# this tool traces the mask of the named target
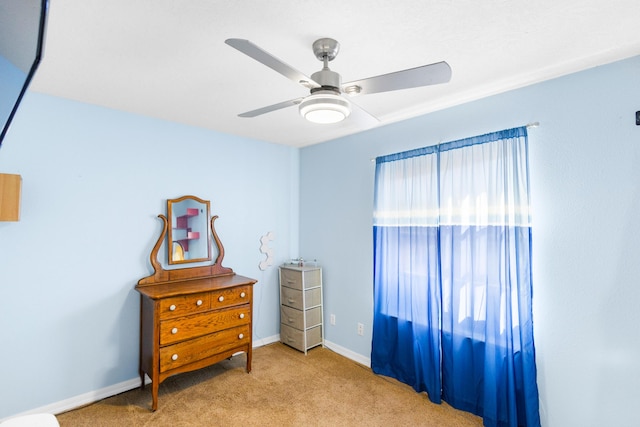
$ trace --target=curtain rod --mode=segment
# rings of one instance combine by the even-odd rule
[[[532,128],[536,128],[540,126],[540,122],[536,121],[537,122],[531,122],[525,125],[525,126],[527,129]],[[376,161],[376,158],[372,158],[369,160],[373,163],[377,162]]]

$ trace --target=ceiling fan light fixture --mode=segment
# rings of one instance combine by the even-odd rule
[[[326,124],[340,122],[349,116],[351,112],[351,106],[348,100],[332,91],[317,91],[303,100],[299,105],[299,111],[302,117],[313,123]]]

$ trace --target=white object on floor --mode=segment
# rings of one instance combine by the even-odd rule
[[[0,423],[0,427],[59,427],[59,424],[55,416],[51,414],[34,414],[30,415],[19,416]]]

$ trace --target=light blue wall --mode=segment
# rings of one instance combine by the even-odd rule
[[[374,165],[370,160],[377,156],[514,127],[537,121],[542,125],[529,131],[531,183],[534,209],[533,244],[534,322],[543,426],[636,426],[635,408],[640,400],[640,231],[640,126],[635,126],[635,111],[640,110],[640,57],[622,61],[367,132],[302,149],[300,156],[300,251],[304,258],[317,258],[324,267],[325,318],[335,313],[336,326],[327,326],[326,340],[370,358],[372,311],[372,217]],[[365,337],[356,335],[357,321],[365,324]]]
[[[259,272],[259,237],[272,230],[277,263],[292,257],[317,258],[324,268],[325,316],[334,313],[338,324],[326,328],[327,340],[367,359],[371,351],[372,259],[371,222],[374,165],[373,157],[539,121],[542,126],[530,130],[531,178],[534,208],[534,320],[543,426],[634,425],[631,415],[640,394],[640,341],[638,337],[640,290],[640,230],[635,225],[640,215],[640,127],[634,125],[634,112],[640,109],[640,57],[623,61],[356,135],[297,150],[27,92],[0,152],[0,172],[23,175],[21,222],[0,224],[0,344],[0,419],[137,377],[138,333],[138,298],[133,288],[138,279],[150,273],[148,255],[161,227],[156,215],[166,211],[165,199],[191,193],[212,201],[212,212],[221,216],[216,225],[226,249],[225,265],[260,281],[256,288],[256,340],[271,338],[278,330],[277,275],[274,268]],[[365,337],[356,335],[356,322],[365,324]]]
[[[298,254],[298,149],[246,139],[28,92],[0,149],[0,172],[22,175],[21,221],[0,223],[0,419],[138,377],[139,299],[134,287],[139,279],[152,273],[148,256],[162,229],[157,214],[166,213],[166,199],[192,194],[211,201],[211,212],[220,216],[215,227],[227,251],[223,264],[240,274],[260,280],[255,289],[254,340],[264,340],[278,335],[278,286],[275,266],[261,272],[257,265],[266,258],[259,250],[261,236],[272,230],[276,265]]]

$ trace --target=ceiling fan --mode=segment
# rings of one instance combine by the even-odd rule
[[[300,114],[309,121],[317,123],[334,123],[345,119],[351,112],[352,103],[344,94],[351,96],[384,92],[445,83],[451,79],[451,67],[445,62],[440,62],[354,81],[342,83],[340,74],[329,69],[328,63],[337,57],[340,45],[336,40],[329,38],[322,38],[315,41],[312,46],[316,58],[323,62],[323,68],[309,77],[288,65],[251,42],[243,39],[229,38],[225,43],[310,90],[310,95],[282,102],[240,114],[239,117],[254,117],[298,104]]]

